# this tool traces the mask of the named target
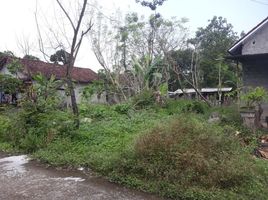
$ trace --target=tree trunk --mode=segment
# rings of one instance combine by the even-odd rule
[[[175,69],[178,67],[174,66],[173,68],[173,72],[179,77],[180,77],[180,74],[184,79],[184,81],[185,79],[187,83],[192,86],[195,91],[204,102],[210,107],[212,106],[211,103],[211,102],[204,97],[198,89],[199,88],[196,88],[193,84],[183,73],[184,72],[178,71]]]
[[[79,112],[76,99],[74,87],[73,83],[71,79],[71,77],[67,77],[67,85],[70,93],[71,101],[72,110],[74,115],[74,123],[76,128],[79,128],[80,123],[79,118]]]

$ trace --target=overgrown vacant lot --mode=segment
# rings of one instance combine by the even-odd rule
[[[30,122],[18,121],[23,113],[18,113],[14,116],[0,115],[0,122],[1,150],[14,150],[31,153],[37,158],[44,162],[57,166],[89,167],[116,182],[146,191],[175,199],[267,199],[268,193],[268,162],[253,157],[252,152],[256,143],[256,136],[241,127],[237,112],[232,108],[222,108],[217,110],[221,115],[221,121],[213,124],[207,122],[209,114],[212,110],[198,102],[173,101],[162,107],[155,106],[135,107],[129,104],[124,104],[113,106],[93,105],[80,107],[82,118],[81,126],[78,131],[73,129],[67,113],[50,111],[42,114],[38,113]],[[18,132],[14,129],[15,123],[16,127],[21,126]],[[39,124],[35,126],[30,123]],[[238,136],[237,131],[241,132]]]

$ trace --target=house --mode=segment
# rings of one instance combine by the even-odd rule
[[[243,82],[244,88],[251,87],[263,86],[268,92],[268,17],[265,19],[236,42],[228,51],[230,55],[228,58],[233,60],[237,62],[237,64],[242,63]],[[262,117],[268,116],[268,105],[264,103],[263,107],[264,111]]]
[[[8,56],[4,56],[0,58],[0,74],[11,74],[8,69],[7,65],[15,61],[13,59],[18,60],[22,67],[22,70],[17,74],[17,78],[21,79],[25,83],[33,83],[32,79],[34,75],[41,74],[45,76],[46,78],[50,78],[53,74],[57,80],[59,80],[65,78],[66,72],[66,66],[59,65],[51,63],[49,63],[37,60],[32,60],[19,58],[15,58]],[[75,92],[78,104],[80,101],[81,103],[81,90],[86,86],[91,83],[98,78],[97,74],[95,72],[88,68],[84,68],[74,67],[72,70],[72,77],[73,81],[75,84]],[[64,89],[60,89],[58,90],[60,94],[65,94]],[[67,99],[65,103],[70,104],[70,99]]]

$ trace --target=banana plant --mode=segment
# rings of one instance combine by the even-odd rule
[[[135,76],[137,80],[136,80],[139,86],[139,90],[148,90],[154,88],[158,88],[158,87],[161,83],[162,78],[162,74],[159,71],[159,62],[157,59],[156,62],[151,62],[151,60],[149,56],[144,56],[144,58],[142,59],[133,58],[133,73]]]
[[[42,98],[45,100],[50,97],[55,96],[57,89],[58,89],[63,85],[63,81],[61,80],[56,80],[56,79],[55,75],[52,75],[49,79],[45,77],[45,76],[41,74],[38,74],[34,76],[33,79],[35,83],[33,86],[34,90],[37,94],[37,96]]]

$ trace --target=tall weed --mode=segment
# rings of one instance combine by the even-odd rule
[[[237,138],[230,135],[227,138],[222,128],[216,125],[211,125],[192,114],[178,116],[172,120],[168,120],[152,129],[146,134],[141,136],[137,141],[133,150],[123,155],[125,161],[118,164],[115,170],[117,175],[121,176],[116,180],[123,182],[136,179],[143,182],[149,182],[152,186],[145,185],[139,186],[146,190],[153,190],[167,197],[186,199],[212,199],[222,195],[230,193],[229,197],[233,196],[237,197],[244,193],[252,196],[252,191],[248,191],[240,188],[248,188],[253,187],[251,183],[255,182],[261,183],[260,179],[256,178],[256,167],[254,159],[245,151]],[[258,190],[264,191],[268,182],[259,185]],[[126,176],[125,180],[120,177]],[[255,189],[254,194],[258,194]]]

